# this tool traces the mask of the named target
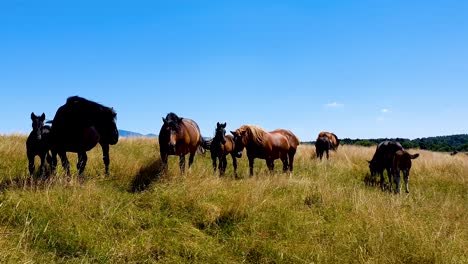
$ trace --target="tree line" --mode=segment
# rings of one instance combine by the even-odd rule
[[[388,140],[394,140],[400,142],[405,149],[416,148],[433,151],[450,152],[456,151],[461,152],[468,152],[468,134],[458,134],[460,135],[441,136],[421,138],[417,138],[412,140],[404,138],[389,138],[367,139],[353,139],[347,138],[341,139],[340,144],[347,145],[352,145],[369,146],[376,145],[383,141]]]

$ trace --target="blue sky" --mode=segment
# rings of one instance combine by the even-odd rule
[[[198,123],[204,136],[212,136],[217,121],[228,123],[227,128],[233,130],[244,124],[256,124],[266,129],[289,128],[302,140],[313,140],[321,130],[334,132],[341,138],[405,137],[409,138],[468,133],[468,1],[180,1],[0,1],[0,133],[30,133],[30,112],[43,113],[51,120],[68,96],[79,95],[112,107],[118,112],[118,128],[144,133],[158,133],[162,123],[161,117],[170,112],[193,119]]]

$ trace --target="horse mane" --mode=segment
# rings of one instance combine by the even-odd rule
[[[259,145],[263,145],[265,137],[268,132],[266,131],[262,128],[258,126],[254,125],[244,125],[239,129],[244,129],[249,132],[248,133],[251,140],[255,143]]]

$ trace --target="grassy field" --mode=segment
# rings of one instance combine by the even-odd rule
[[[457,263],[468,263],[468,156],[420,151],[421,156],[414,161],[410,179],[410,194],[395,195],[381,190],[376,186],[366,186],[363,180],[368,172],[367,160],[372,157],[375,147],[341,146],[337,152],[332,152],[330,160],[319,161],[313,158],[314,146],[300,145],[295,161],[295,172],[291,175],[281,173],[281,164],[277,160],[274,174],[268,173],[264,160],[256,160],[255,177],[248,177],[248,163],[245,157],[239,160],[239,180],[232,179],[232,160],[228,159],[227,176],[220,178],[212,172],[210,155],[197,155],[190,171],[184,175],[179,175],[178,158],[171,156],[168,175],[160,175],[159,151],[156,139],[121,139],[116,146],[111,146],[111,175],[105,177],[100,147],[90,150],[85,182],[81,185],[76,178],[76,154],[69,154],[74,176],[68,182],[60,166],[56,176],[45,182],[34,183],[29,180],[25,150],[26,137],[21,135],[0,136],[0,263],[142,263],[146,262],[179,263]]]

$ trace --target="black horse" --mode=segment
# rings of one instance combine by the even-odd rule
[[[226,156],[230,153],[233,161],[234,172],[234,176],[237,177],[237,172],[236,174],[237,166],[237,157],[241,158],[240,157],[239,152],[235,150],[235,141],[233,136],[229,135],[226,136],[226,123],[222,124],[218,123],[215,131],[215,135],[211,143],[210,148],[211,155],[213,166],[214,171],[216,172],[217,165],[217,161],[219,158],[219,170],[220,176],[224,175],[227,165],[227,161]]]
[[[68,98],[65,105],[61,106],[57,111],[52,123],[51,140],[52,161],[51,165],[53,174],[55,172],[57,161],[57,154],[61,157],[62,164],[69,176],[70,170],[66,152],[74,152],[78,154],[78,160],[77,167],[80,177],[85,169],[87,160],[87,156],[86,152],[95,147],[98,142],[102,148],[106,176],[109,172],[109,165],[110,161],[109,154],[109,145],[117,144],[119,136],[116,124],[116,113],[113,109],[77,96],[73,96]]]
[[[332,144],[327,136],[319,136],[316,141],[315,143],[316,151],[317,158],[320,158],[322,161],[323,153],[326,152],[326,158],[329,159],[329,151],[332,147]]]
[[[26,144],[27,156],[29,163],[29,172],[32,177],[35,169],[35,157],[39,156],[41,162],[40,165],[40,173],[41,177],[45,177],[45,162],[49,151],[50,139],[50,126],[44,124],[45,116],[44,112],[41,116],[37,116],[33,113],[31,113],[32,126],[32,130],[27,139]]]

